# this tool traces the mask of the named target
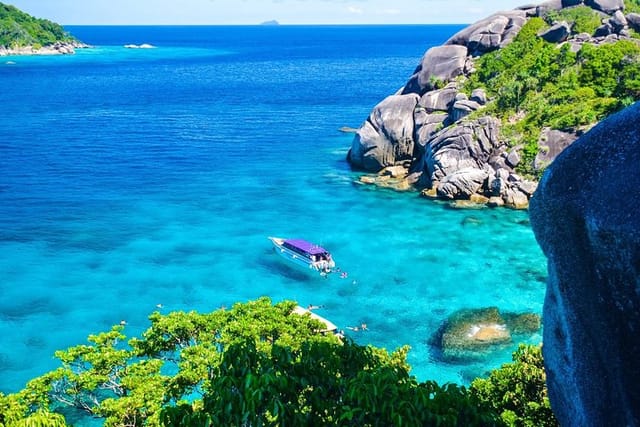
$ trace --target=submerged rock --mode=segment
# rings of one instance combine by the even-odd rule
[[[355,134],[358,130],[358,128],[355,128],[347,126],[343,126],[338,129],[340,132],[347,133],[353,133]]]
[[[422,173],[420,172],[412,173],[405,167],[399,165],[384,168],[377,174],[372,174],[364,175],[359,178],[359,182],[363,184],[368,184],[397,191],[408,191],[414,189],[414,185],[419,179]]]
[[[511,313],[505,313],[503,316],[509,326],[511,333],[516,334],[532,334],[538,332],[541,327],[541,319],[539,315],[532,313],[517,314]]]
[[[450,316],[436,336],[436,344],[442,352],[443,359],[451,361],[484,358],[489,352],[513,343],[512,334],[529,334],[537,332],[540,327],[540,317],[533,313],[519,314],[508,313],[502,314],[495,306],[490,308],[457,311]]]
[[[640,244],[640,175],[637,170],[640,163],[640,102],[606,119],[565,150],[547,170],[531,203],[531,221],[536,237],[548,259],[549,278],[544,308],[545,327],[543,352],[550,400],[556,416],[562,426],[640,426]]]

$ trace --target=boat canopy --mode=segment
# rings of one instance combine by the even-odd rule
[[[317,245],[301,239],[288,239],[283,242],[284,246],[291,249],[300,251],[306,253],[310,255],[323,255],[328,254],[328,251],[321,247]]]

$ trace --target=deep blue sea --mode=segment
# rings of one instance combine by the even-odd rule
[[[138,334],[149,326],[147,317],[161,303],[162,311],[183,310],[207,311],[268,295],[275,301],[292,298],[302,305],[323,305],[317,312],[343,328],[367,323],[369,331],[348,333],[358,342],[393,349],[408,343],[413,373],[421,380],[463,383],[510,359],[510,350],[499,351],[485,360],[469,364],[443,363],[428,342],[449,314],[458,309],[497,306],[504,310],[541,312],[547,267],[529,226],[527,212],[503,209],[459,210],[419,198],[417,192],[399,193],[353,184],[358,175],[344,161],[353,136],[337,131],[342,126],[358,127],[377,103],[403,85],[428,47],[442,43],[462,26],[252,26],[248,27],[67,27],[79,38],[95,47],[70,56],[0,58],[0,392],[17,391],[31,378],[57,366],[53,351],[85,342],[87,336],[125,320],[127,334]],[[299,237],[328,248],[347,277],[324,278],[289,268],[273,251],[267,236]],[[155,49],[124,49],[123,44],[153,44]]]

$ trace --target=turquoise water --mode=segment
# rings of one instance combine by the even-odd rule
[[[406,343],[412,347],[408,357],[417,378],[463,383],[510,359],[510,349],[473,364],[443,363],[428,342],[448,315],[458,309],[497,306],[504,310],[541,312],[546,265],[533,237],[526,212],[503,210],[454,210],[411,193],[396,193],[353,184],[357,176],[344,161],[352,136],[338,132],[339,126],[359,126],[376,103],[402,85],[427,47],[441,43],[461,27],[451,26],[359,27],[71,27],[75,35],[97,47],[68,58],[4,58],[0,64],[2,122],[0,144],[0,392],[18,391],[29,379],[55,367],[53,351],[84,342],[85,337],[126,319],[127,333],[138,334],[148,326],[147,317],[153,310],[210,310],[267,295],[274,300],[293,299],[304,305],[323,305],[317,312],[343,328],[367,323],[369,331],[348,333],[358,342],[393,349]],[[269,235],[305,238],[327,247],[348,277],[318,277],[290,268],[270,249]],[[122,49],[125,43],[152,43],[158,48],[147,50]]]

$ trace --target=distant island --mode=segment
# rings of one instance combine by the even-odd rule
[[[276,20],[268,20],[270,21],[265,21],[260,24],[260,25],[269,26],[276,26],[280,25],[278,21]]]
[[[70,34],[60,25],[45,19],[36,18],[10,5],[0,3],[0,56],[13,55],[35,55],[68,54],[74,53],[76,48],[88,47]]]

